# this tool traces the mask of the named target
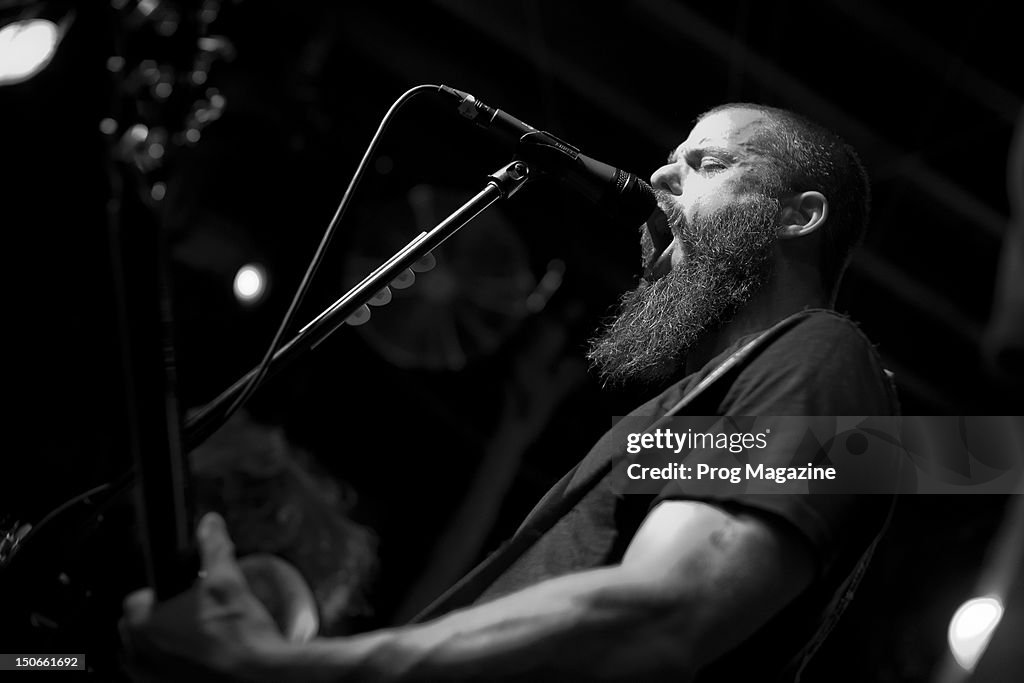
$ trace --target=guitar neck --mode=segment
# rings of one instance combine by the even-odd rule
[[[120,319],[120,332],[125,374],[124,382],[130,421],[131,443],[139,485],[136,502],[149,581],[160,599],[174,595],[190,585],[198,568],[192,537],[190,478],[181,438],[181,423],[176,392],[170,293],[165,276],[165,259],[161,231],[156,218],[131,192],[123,192],[118,213],[112,219]]]

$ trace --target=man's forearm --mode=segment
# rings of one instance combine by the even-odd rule
[[[288,643],[276,630],[271,616],[249,589],[219,517],[211,514],[199,541],[205,574],[192,590],[154,608],[152,591],[135,594],[126,600],[125,621],[130,646],[141,668],[150,663],[168,663],[166,670],[151,670],[160,680],[182,680],[181,671],[212,671],[240,681],[421,681],[593,679],[608,680],[649,680],[657,676],[687,681],[697,669],[742,643],[809,585],[814,572],[813,558],[796,534],[757,515],[737,515],[697,501],[665,501],[653,508],[631,541],[619,565],[584,571],[541,582],[498,600],[456,612],[426,624],[304,644]]]
[[[350,638],[318,639],[271,656],[274,673],[290,680],[321,681],[367,680],[395,681],[492,680],[559,678],[570,674],[598,679],[632,679],[654,671],[673,671],[681,681],[690,667],[681,623],[673,627],[681,605],[667,606],[663,597],[652,592],[650,582],[621,566],[582,572],[546,581],[504,598],[460,611],[423,625],[378,631]]]

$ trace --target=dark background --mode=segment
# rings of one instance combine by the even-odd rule
[[[686,134],[696,114],[723,101],[756,101],[797,110],[835,129],[860,151],[874,182],[872,232],[849,272],[837,307],[859,321],[896,377],[906,415],[1018,414],[1020,390],[1012,375],[1014,338],[994,334],[993,319],[1020,320],[993,307],[1002,245],[1011,227],[1007,177],[1008,149],[1024,96],[1018,61],[1008,58],[1019,32],[997,2],[975,2],[947,12],[873,2],[708,3],[464,2],[417,3],[161,3],[145,18],[133,3],[80,3],[52,65],[27,83],[0,89],[9,316],[8,444],[0,516],[33,522],[64,500],[128,467],[110,230],[162,230],[168,244],[174,295],[180,401],[185,408],[201,405],[259,360],[377,124],[394,99],[416,83],[444,83],[471,93],[577,145],[594,156],[647,177]],[[438,251],[439,266],[357,330],[346,328],[264,388],[249,407],[256,420],[284,427],[289,440],[359,495],[351,514],[378,534],[379,571],[366,592],[372,611],[353,618],[349,630],[385,625],[408,616],[511,530],[533,502],[640,394],[601,392],[581,361],[585,341],[640,270],[636,232],[612,225],[565,189],[539,181],[481,219]],[[815,680],[928,680],[944,651],[948,616],[971,591],[1007,502],[998,496],[903,500],[859,600],[815,665]],[[402,109],[381,144],[299,318],[305,323],[395,248],[469,197],[511,152],[460,120],[447,101],[428,94]],[[249,261],[263,263],[271,277],[268,297],[255,306],[241,306],[230,292],[235,271]],[[222,116],[201,127],[198,143],[179,139],[196,109],[218,109],[213,96],[223,96]],[[0,2],[4,21],[38,10],[63,15],[70,4]],[[125,132],[139,122],[154,136],[126,149]],[[198,35],[222,36],[219,55],[196,49]],[[109,211],[113,197],[148,210],[119,214]],[[211,56],[203,85],[190,80],[202,55]],[[154,141],[166,150],[159,160],[147,156]],[[167,98],[155,94],[161,80],[173,86]],[[112,54],[126,59],[119,71],[108,68]],[[106,116],[117,122],[114,133],[100,132]]]

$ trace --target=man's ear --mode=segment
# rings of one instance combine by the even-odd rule
[[[828,201],[822,193],[815,191],[808,191],[794,195],[783,202],[778,233],[779,239],[788,239],[800,237],[811,234],[826,222],[828,215]]]

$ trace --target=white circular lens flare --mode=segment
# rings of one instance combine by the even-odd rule
[[[247,264],[239,269],[234,279],[233,288],[236,298],[243,303],[254,303],[260,300],[265,293],[267,281],[265,269],[257,264]]]
[[[968,600],[958,609],[951,620],[948,632],[948,639],[951,651],[958,664],[967,671],[972,671],[983,653],[1003,614],[1003,605],[997,597],[987,596]]]
[[[9,24],[0,29],[0,85],[18,83],[32,77],[46,66],[52,58],[58,42],[59,31],[57,26],[51,21],[40,19],[32,19]]]

